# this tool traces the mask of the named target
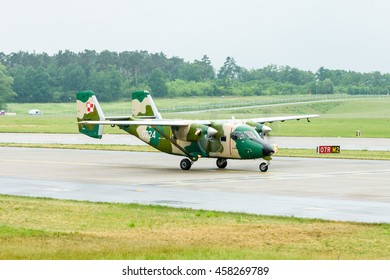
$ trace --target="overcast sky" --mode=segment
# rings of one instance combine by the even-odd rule
[[[364,72],[378,71],[390,73],[390,1],[386,0],[217,0],[10,0],[0,0],[0,52],[8,53],[22,51],[53,54],[66,49],[77,52],[87,49],[99,51],[105,50],[120,51],[146,50],[150,52],[164,52],[168,57],[177,56],[189,61],[200,59],[205,54],[209,56],[216,69],[222,66],[227,56],[234,57],[238,65],[248,68],[261,68],[269,64],[288,65],[302,69],[315,71],[322,66],[331,69],[353,70]]]

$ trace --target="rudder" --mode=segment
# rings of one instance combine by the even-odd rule
[[[77,122],[86,121],[104,121],[105,119],[104,115],[96,97],[93,91],[83,91],[76,94],[77,102]],[[101,139],[102,137],[104,125],[94,124],[82,124],[78,123],[78,128],[80,132],[90,137],[95,138]]]
[[[132,112],[133,116],[143,118],[147,118],[162,119],[161,115],[158,111],[150,94],[148,91],[136,91],[132,93]]]

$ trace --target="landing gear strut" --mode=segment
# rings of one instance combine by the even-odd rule
[[[269,164],[270,166],[270,161],[266,161],[268,162],[262,162],[259,166],[260,171],[263,172],[267,172],[268,168]]]
[[[222,169],[226,168],[227,164],[227,160],[223,158],[218,158],[216,162],[217,167]]]

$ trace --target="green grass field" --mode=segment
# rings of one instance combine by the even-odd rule
[[[128,204],[94,203],[8,196],[0,195],[0,259],[221,259],[390,259],[390,225],[324,221],[322,220],[263,216],[238,213],[230,213]]]
[[[303,120],[299,121],[277,122],[269,125],[273,128],[272,136],[305,136],[328,137],[355,137],[356,130],[361,130],[361,137],[390,137],[390,97],[381,99],[372,99],[309,103],[305,104],[279,105],[268,107],[231,109],[227,110],[196,113],[164,113],[163,116],[167,118],[212,119],[229,119],[233,117],[238,118],[249,118],[266,116],[308,114],[321,114],[320,118],[311,120],[310,124]],[[63,133],[78,133],[75,115],[75,103],[63,103],[61,104],[9,104],[10,109],[18,114],[14,116],[0,116],[0,132]],[[130,114],[130,102],[117,102],[115,103],[105,103],[101,105],[106,115]],[[174,102],[183,103],[184,99],[174,100],[161,99],[156,101],[158,107],[166,108]],[[43,111],[43,116],[27,116],[28,108],[37,108]],[[118,128],[105,127],[105,133],[122,133]],[[196,98],[196,102],[203,104],[209,100],[205,98]],[[185,99],[191,107],[194,103],[194,99],[189,98]],[[247,102],[252,99],[248,97],[240,97],[241,102]]]
[[[188,107],[192,110],[200,106],[219,105],[234,106],[239,107],[241,103],[249,105],[260,102],[270,103],[290,102],[306,100],[311,100],[324,99],[320,96],[298,95],[293,96],[252,96],[254,97],[238,96],[214,97],[213,96],[205,97],[178,97],[173,99],[171,98],[154,98],[157,107],[162,110],[182,109],[182,111],[186,111]],[[46,115],[58,115],[59,113],[63,115],[75,115],[75,102],[70,102],[68,103],[30,103],[18,104],[14,103],[8,104],[8,111],[20,114],[27,114],[28,110],[33,109],[39,109]],[[115,102],[101,102],[102,107],[104,107],[105,112],[116,114],[127,114],[131,113],[131,101],[130,98]],[[351,97],[347,95],[330,95],[325,97],[325,99],[334,97],[340,99]]]
[[[0,195],[0,259],[390,259],[390,225],[337,222],[287,217],[275,217],[150,206],[127,204],[95,203],[19,197]],[[284,105],[256,108],[242,108],[200,113],[163,113],[165,118],[179,118],[202,119],[246,118],[266,116],[306,114],[320,114],[322,118],[314,119],[309,123],[304,120],[270,124],[273,129],[272,135],[332,137],[355,137],[355,130],[360,130],[363,137],[390,137],[390,98]],[[73,104],[10,104],[9,108],[18,116],[0,116],[0,132],[78,133],[76,124],[75,108]],[[390,152],[343,151],[342,155],[330,155],[334,157],[390,160]],[[58,148],[136,150],[154,151],[149,147],[86,145],[51,145],[43,147]],[[175,100],[156,100],[157,107],[168,108],[174,101],[176,106],[211,103],[214,99],[186,98]],[[130,114],[130,102],[101,104],[106,115]],[[297,156],[320,157],[310,150],[297,150],[279,149],[277,156]],[[42,110],[43,116],[28,116],[27,111],[34,108]],[[117,128],[106,127],[105,133],[121,133]],[[19,144],[5,143],[0,146],[25,146]],[[239,98],[241,102],[252,98]],[[233,97],[229,102],[238,102]]]

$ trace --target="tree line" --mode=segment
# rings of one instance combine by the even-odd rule
[[[72,102],[76,91],[88,89],[95,91],[102,101],[112,101],[127,97],[135,89],[148,89],[155,97],[198,96],[242,95],[248,96],[259,95],[322,94],[342,93],[353,94],[390,94],[390,74],[377,72],[365,73],[341,70],[332,70],[321,67],[315,72],[302,70],[288,66],[269,65],[259,69],[247,69],[238,65],[233,57],[227,57],[223,66],[216,71],[213,67],[210,59],[206,54],[201,59],[190,62],[178,57],[168,57],[163,53],[150,53],[146,51],[127,51],[121,52],[103,51],[99,53],[92,50],[87,50],[77,53],[65,49],[51,56],[46,53],[15,52],[8,54],[0,52],[0,104],[6,101],[19,102]]]

